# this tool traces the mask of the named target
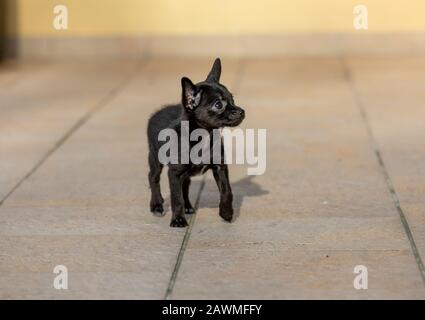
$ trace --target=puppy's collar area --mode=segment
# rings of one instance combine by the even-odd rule
[[[198,119],[193,115],[192,110],[188,110],[187,108],[184,108],[183,112],[183,116],[181,120],[185,121],[189,121],[190,128],[193,129],[199,128],[204,129],[210,132],[214,129],[218,129],[217,128],[211,127],[209,124]]]

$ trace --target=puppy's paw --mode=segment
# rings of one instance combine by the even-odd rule
[[[190,205],[185,206],[185,213],[188,214],[193,214],[195,213],[195,209],[191,206],[193,205],[188,204]]]
[[[182,228],[188,226],[187,219],[186,221],[185,217],[179,217],[181,216],[174,218],[171,220],[170,227],[175,227]]]
[[[150,207],[151,212],[156,216],[160,216],[158,217],[164,216],[164,209],[162,204],[154,204],[150,206]]]
[[[233,216],[233,210],[221,210],[220,209],[219,214],[222,218],[223,219],[228,222],[232,222]]]

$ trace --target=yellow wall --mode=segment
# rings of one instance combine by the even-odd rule
[[[369,9],[369,33],[384,32],[405,32],[425,31],[425,0],[257,0],[253,1],[247,0],[16,0],[18,5],[18,21],[17,26],[19,34],[26,37],[37,36],[104,36],[154,34],[167,35],[232,34],[266,34],[310,32],[360,32],[353,29],[353,6],[357,4],[366,4]],[[66,4],[69,10],[69,31],[57,31],[52,27],[53,15],[53,7],[57,4]]]

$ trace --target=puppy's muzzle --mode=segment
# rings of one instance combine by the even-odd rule
[[[231,122],[232,125],[235,126],[239,125],[244,119],[245,117],[245,112],[242,108],[238,107],[234,107],[231,111],[229,116],[228,117]]]

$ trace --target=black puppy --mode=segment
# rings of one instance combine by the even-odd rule
[[[216,59],[212,68],[206,80],[195,85],[191,80],[185,77],[181,78],[182,90],[182,104],[167,106],[155,113],[150,119],[148,125],[149,157],[149,181],[151,189],[151,196],[150,209],[153,214],[162,216],[164,214],[163,201],[160,189],[160,176],[163,166],[158,157],[159,150],[164,143],[158,140],[160,131],[164,129],[174,129],[179,137],[179,144],[182,134],[181,125],[182,121],[189,121],[189,133],[196,129],[202,128],[207,130],[211,140],[210,149],[211,161],[207,163],[194,164],[189,158],[189,164],[183,164],[180,160],[182,150],[179,146],[179,163],[172,164],[168,163],[168,172],[170,188],[172,213],[171,227],[184,227],[188,225],[184,213],[193,214],[194,210],[189,199],[189,189],[191,176],[201,173],[211,169],[220,192],[219,214],[224,220],[231,222],[233,215],[233,209],[232,205],[233,197],[229,181],[228,168],[224,161],[224,153],[223,146],[221,142],[221,157],[219,163],[214,163],[212,150],[214,142],[213,135],[213,130],[228,126],[233,127],[238,125],[243,121],[245,114],[243,109],[235,105],[232,95],[225,86],[219,83],[221,72],[221,64],[220,59]],[[189,150],[193,147],[194,143],[190,141]]]

